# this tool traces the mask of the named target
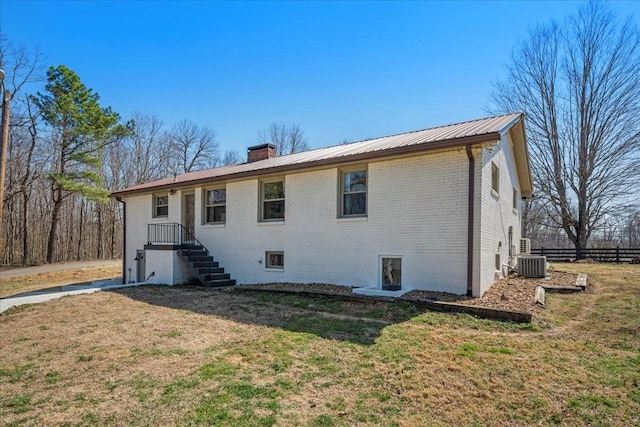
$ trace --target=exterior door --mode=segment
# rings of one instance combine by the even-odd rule
[[[183,226],[187,229],[187,233],[186,240],[191,240],[194,235],[195,227],[195,194],[185,194],[183,197],[183,216],[182,220]]]
[[[146,267],[145,254],[145,250],[137,250],[136,253],[136,283],[140,283],[145,281]]]

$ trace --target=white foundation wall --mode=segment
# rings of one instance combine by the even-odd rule
[[[129,196],[125,198],[126,206],[126,252],[125,257],[127,281],[132,282],[136,281],[137,273],[137,263],[134,259],[136,256],[136,250],[143,250],[148,241],[147,228],[147,224],[158,224],[176,222],[181,222],[180,197],[180,192],[173,194],[169,194],[169,213],[167,218],[153,218],[152,209],[153,195],[149,194],[145,195]],[[146,256],[146,266],[145,277],[154,272],[154,260],[149,260]],[[171,284],[176,281],[169,281],[169,277],[166,278],[167,281],[159,281],[157,276],[153,277],[148,281],[155,283]],[[177,272],[176,276],[180,281],[184,275],[182,272]],[[171,264],[172,278],[173,276],[173,260]],[[158,195],[167,194],[169,192],[159,192]],[[156,275],[160,274],[156,271]]]
[[[255,179],[227,183],[227,219],[224,225],[203,225],[203,199],[205,188],[219,188],[219,184],[196,188],[196,236],[238,283],[294,282],[299,283],[330,283],[363,287],[380,288],[380,256],[402,256],[402,288],[445,291],[466,294],[467,206],[468,160],[463,149],[444,153],[368,163],[368,216],[364,218],[338,218],[338,192],[339,168],[333,168],[285,175],[286,220],[279,223],[262,223],[258,221],[259,180]],[[265,251],[283,251],[285,267],[282,271],[265,269]],[[181,222],[173,217],[170,208],[169,221]]]
[[[474,296],[481,296],[491,285],[495,281],[506,274],[507,267],[503,266],[500,270],[495,268],[495,255],[499,254],[503,265],[509,263],[509,227],[513,227],[513,237],[512,244],[517,248],[514,257],[518,250],[521,233],[520,218],[520,201],[521,197],[520,186],[516,169],[511,138],[507,134],[502,137],[498,145],[482,149],[481,153],[482,165],[480,185],[480,212],[481,220],[475,224],[479,227],[480,253],[479,267],[480,277],[480,287],[478,291],[474,288]],[[492,190],[492,163],[499,167],[499,189],[497,193]],[[513,208],[513,192],[514,188],[518,193],[516,209]]]

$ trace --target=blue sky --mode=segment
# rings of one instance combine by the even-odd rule
[[[110,106],[125,118],[135,111],[157,115],[169,126],[183,117],[216,130],[222,150],[235,149],[244,155],[246,147],[257,143],[257,132],[273,122],[300,123],[313,148],[337,144],[345,139],[358,140],[484,117],[492,82],[501,76],[512,46],[526,36],[529,27],[555,19],[559,20],[577,11],[580,2],[461,2],[204,2],[141,1],[135,2],[28,1],[0,0],[0,24],[2,32],[14,43],[35,44],[47,57],[47,65],[64,64],[76,72],[86,85],[100,94],[103,106]],[[623,16],[633,14],[636,22],[640,19],[640,1],[611,2],[611,9]]]

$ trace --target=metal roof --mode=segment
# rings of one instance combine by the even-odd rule
[[[242,164],[192,172],[137,185],[111,193],[116,195],[182,186],[200,182],[220,180],[285,170],[301,169],[318,165],[334,164],[403,153],[425,151],[438,148],[488,141],[493,138],[497,139],[523,118],[523,113],[513,113],[504,115],[486,118],[377,138],[346,144],[334,146]]]

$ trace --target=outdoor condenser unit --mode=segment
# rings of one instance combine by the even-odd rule
[[[520,254],[530,254],[531,252],[531,243],[530,239],[526,238],[521,238],[520,241]]]
[[[527,256],[522,256],[518,258],[518,274],[523,276],[527,278],[542,278],[546,277],[546,256],[533,256],[529,255]]]

